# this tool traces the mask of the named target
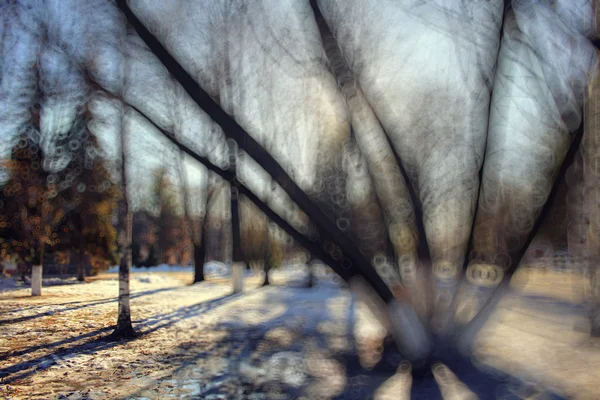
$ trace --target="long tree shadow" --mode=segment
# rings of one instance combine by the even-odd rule
[[[278,370],[288,368],[272,361],[290,356],[293,363],[307,356],[305,344],[310,342],[316,346],[312,351],[325,355],[344,367],[345,386],[333,399],[360,399],[371,398],[381,384],[394,375],[402,357],[392,343],[386,343],[382,359],[372,368],[363,368],[357,353],[352,329],[334,333],[318,328],[321,323],[335,323],[335,318],[324,303],[344,291],[332,288],[320,292],[304,289],[258,288],[257,293],[263,292],[269,298],[255,307],[232,308],[233,314],[212,325],[203,324],[195,340],[180,343],[177,350],[186,350],[175,357],[172,351],[166,352],[158,361],[164,371],[174,366],[172,374],[162,379],[187,388],[189,398],[201,398],[213,394],[241,398],[245,395],[261,393],[266,397],[277,394],[291,399],[304,395],[311,396],[310,387],[322,378],[306,372],[300,382]],[[496,371],[483,371],[456,352],[451,344],[439,338],[431,360],[445,363],[479,398],[495,398],[496,393],[516,378]],[[91,354],[118,346],[129,341],[109,342],[101,338],[58,350],[38,358],[0,369],[1,383],[8,384],[33,375],[41,362],[57,362],[60,358],[80,354]],[[222,297],[145,318],[135,325],[141,334],[136,340],[141,340],[152,332],[170,327],[180,321],[200,316],[247,294],[247,292]],[[412,398],[439,399],[442,395],[430,373],[414,379],[412,385]],[[108,327],[93,332],[41,346],[35,346],[12,355],[22,355],[36,350],[60,347],[108,332],[115,327]],[[198,362],[208,362],[216,357],[227,360],[224,370],[211,376],[194,369]],[[240,317],[252,311],[258,315],[267,315],[278,304],[283,312],[276,311],[274,316],[258,324],[248,324]],[[270,334],[277,328],[289,328],[296,331],[290,340],[276,341]],[[344,334],[351,345],[346,350],[332,349],[330,338]],[[356,323],[356,308],[353,302],[349,305],[345,319],[349,329]],[[217,341],[204,337],[215,332],[224,333]],[[142,395],[147,386],[132,396]],[[257,374],[249,371],[264,371]],[[315,312],[306,311],[311,307]]]
[[[53,276],[42,278],[42,287],[70,286],[74,285],[85,284],[86,282],[77,281],[76,277],[68,277],[66,280],[65,277]],[[31,278],[30,276],[26,278],[26,281],[15,281],[14,286],[4,287],[0,287],[0,293],[9,291],[31,289]],[[24,297],[31,297],[29,296],[21,296]],[[2,278],[5,279],[11,279],[9,278]]]
[[[8,367],[0,369],[1,384],[8,384],[27,377],[35,373],[36,369],[31,368],[45,361],[54,362],[63,355],[84,354],[90,354],[116,346],[129,341],[108,341],[107,336],[66,348],[61,348],[49,354]],[[212,310],[240,296],[242,294],[234,294],[199,303],[188,307],[183,307],[168,313],[149,317],[140,321],[136,328],[141,328],[140,335],[133,340],[140,340],[149,334],[160,329],[166,328],[184,319],[195,317]],[[58,347],[102,334],[114,329],[115,327],[111,326],[81,335],[48,344],[34,346],[17,352],[10,353],[12,357],[21,356],[38,350]],[[149,327],[151,329],[143,329]]]
[[[301,385],[281,371],[274,371],[274,361],[280,357],[307,357],[307,342],[319,348],[312,348],[312,354],[327,355],[328,359],[338,363],[346,370],[346,388],[337,398],[350,398],[363,399],[374,393],[378,386],[394,374],[402,358],[393,344],[388,342],[385,349],[386,356],[373,368],[368,370],[361,367],[356,350],[353,328],[355,321],[355,302],[352,297],[345,320],[347,326],[344,332],[337,331],[325,333],[318,327],[322,323],[335,323],[335,318],[322,303],[326,296],[315,296],[312,301],[318,312],[309,316],[311,320],[299,326],[293,321],[304,316],[306,307],[310,306],[311,299],[303,300],[297,295],[309,290],[286,287],[285,292],[279,291],[270,295],[269,303],[256,309],[243,308],[243,313],[264,312],[263,307],[271,307],[276,304],[284,307],[284,312],[260,324],[245,324],[234,319],[220,322],[210,327],[210,332],[223,332],[223,337],[217,341],[204,341],[201,332],[197,340],[181,344],[178,348],[187,350],[183,359],[174,360],[170,352],[157,361],[166,369],[174,363],[180,364],[164,380],[178,387],[187,388],[188,394],[181,398],[200,399],[210,395],[223,395],[242,399],[244,395],[283,396],[287,398],[297,398],[303,395],[312,398],[315,394],[307,388],[330,376],[318,376],[305,373]],[[201,361],[209,362],[216,358],[227,359],[227,365],[222,372],[209,377],[197,371],[197,363]],[[295,327],[301,329],[287,341],[275,341],[269,334],[277,329]],[[347,350],[333,349],[330,338],[343,336],[348,342]],[[348,382],[359,377],[369,382],[358,392],[354,386],[349,387]],[[152,384],[122,399],[144,395],[149,386],[156,386]],[[337,288],[330,288],[328,299],[343,292]],[[290,367],[283,365],[283,369]]]
[[[112,297],[90,301],[82,301],[63,303],[51,304],[46,304],[24,308],[19,308],[18,311],[21,312],[30,309],[44,307],[60,306],[72,304],[78,304],[80,305],[69,307],[65,307],[61,309],[48,311],[36,314],[9,319],[0,319],[0,324],[7,325],[27,321],[46,316],[50,316],[61,313],[109,303],[118,301],[118,297]],[[158,293],[182,289],[184,289],[188,286],[179,286],[181,287],[176,287],[157,289],[140,292],[130,295],[130,299],[133,299]]]
[[[158,362],[166,370],[173,364],[179,365],[162,381],[173,382],[178,386],[188,388],[188,396],[183,398],[203,398],[210,395],[225,395],[229,398],[242,398],[243,394],[280,392],[285,394],[286,398],[296,398],[302,394],[302,387],[292,384],[267,378],[258,380],[248,376],[245,372],[264,369],[268,359],[275,354],[281,352],[288,354],[301,354],[306,340],[314,337],[322,348],[326,346],[326,339],[316,331],[316,323],[327,321],[329,317],[326,307],[320,307],[320,321],[307,321],[307,326],[298,325],[299,334],[292,342],[285,345],[268,338],[267,334],[275,329],[289,326],[292,321],[298,321],[304,314],[304,308],[309,304],[298,297],[298,293],[309,293],[308,289],[288,287],[283,290],[279,287],[270,286],[257,289],[269,295],[269,301],[251,310],[247,304],[238,312],[243,313],[253,312],[263,315],[269,312],[273,305],[283,306],[284,311],[261,324],[248,325],[234,315],[228,320],[218,322],[209,327],[204,326],[197,339],[180,344],[177,349],[186,351],[176,360],[170,352],[164,354]],[[209,362],[216,357],[227,360],[225,370],[208,379],[199,372],[192,378],[180,379],[180,375],[190,375],[185,371],[201,361]],[[123,397],[123,399],[135,398],[143,395],[144,391],[157,384],[154,382],[134,393]],[[209,331],[222,333],[220,340],[204,340],[203,335]],[[241,387],[244,393],[238,393]]]
[[[227,398],[245,398],[251,394],[271,398],[297,398],[301,396],[314,399],[315,395],[309,388],[320,380],[318,376],[307,373],[301,383],[286,376],[285,365],[272,369],[274,360],[283,355],[297,361],[293,355],[301,356],[306,363],[307,352],[306,343],[318,344],[317,352],[342,365],[345,371],[345,386],[337,395],[326,398],[343,399],[371,399],[383,383],[395,374],[403,358],[392,342],[386,341],[382,359],[373,368],[364,368],[361,364],[356,348],[354,335],[351,328],[344,333],[352,345],[343,351],[331,349],[330,334],[318,329],[319,323],[332,322],[334,318],[323,304],[325,296],[316,296],[305,301],[299,295],[304,289],[287,288],[270,294],[268,304],[261,304],[253,308],[245,305],[240,313],[261,313],[276,304],[284,307],[285,311],[259,324],[248,324],[235,318],[217,323],[198,332],[198,339],[179,344],[176,358],[170,350],[157,361],[167,371],[171,365],[175,367],[169,375],[160,380],[169,383],[169,387],[181,388],[180,398],[200,399],[210,395],[223,395]],[[481,399],[492,399],[509,386],[525,385],[520,379],[491,368],[482,369],[456,351],[452,343],[442,338],[437,338],[431,361],[441,362],[451,369],[465,385]],[[413,377],[411,392],[412,398],[442,399],[441,393],[432,373],[425,373]],[[300,333],[286,341],[278,342],[269,335],[274,329],[294,326],[289,322],[306,314],[313,320],[302,327]],[[221,371],[207,374],[198,363],[209,363],[216,359],[228,360]],[[355,305],[352,301],[345,318],[350,328],[357,322]],[[148,385],[135,393],[122,398],[147,397]],[[310,302],[322,305],[316,314],[305,313]],[[223,333],[221,338],[216,341],[204,337],[207,331]],[[562,399],[557,394],[545,393],[551,399]],[[154,382],[150,386],[155,386],[161,382]],[[339,291],[332,291],[330,296]]]

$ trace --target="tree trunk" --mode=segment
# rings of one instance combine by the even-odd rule
[[[120,261],[119,270],[119,287],[118,310],[118,316],[117,325],[114,332],[110,335],[112,340],[117,340],[127,338],[132,338],[137,336],[137,334],[133,328],[131,320],[130,301],[130,289],[129,287],[131,263],[131,255],[130,240],[129,241],[124,250]],[[126,225],[124,230],[131,239],[131,213],[128,211],[124,225]]]
[[[22,261],[18,262],[18,269],[21,281],[23,282],[27,281],[25,279],[27,271],[27,266],[25,261]]]
[[[203,231],[203,220],[200,221],[199,232],[199,240],[195,237],[189,210],[189,202],[190,196],[187,184],[187,176],[183,162],[185,153],[180,150],[180,154],[178,170],[182,186],[182,192],[184,203],[184,216],[187,232],[192,242],[193,247],[194,269],[194,280],[192,284],[204,281],[204,265],[206,249]]]
[[[78,281],[83,282],[85,281],[85,244],[83,233],[83,224],[81,224],[79,234],[79,247],[78,270],[78,278],[77,276]]]
[[[600,338],[600,217],[600,195],[598,189],[600,185],[600,176],[598,172],[598,161],[600,157],[600,126],[598,117],[600,113],[600,64],[596,64],[590,82],[584,108],[584,142],[581,147],[584,160],[584,180],[584,190],[588,193],[585,198],[583,207],[587,222],[585,242],[585,255],[591,274],[591,289],[590,310],[591,336]]]
[[[310,263],[307,265],[308,277],[307,288],[312,288],[314,285],[314,277],[312,269],[312,265]]]
[[[599,270],[597,264],[592,267],[594,270],[591,279],[591,292],[592,296],[591,300],[590,315],[589,314],[591,329],[590,333],[592,337],[600,337],[600,277]]]
[[[32,266],[31,279],[32,296],[41,296],[42,292],[42,281],[43,267],[44,251],[45,247],[44,242],[41,238],[39,244],[39,264]]]
[[[232,234],[232,267],[234,270],[232,275],[234,287],[234,291],[237,292],[243,290],[243,269],[243,258],[241,249],[241,245],[239,219],[238,196],[238,189],[232,183],[231,188],[231,212]],[[237,269],[242,269],[242,271],[238,271]]]
[[[269,276],[269,272],[271,269],[270,253],[265,260],[263,270],[264,268],[264,280],[262,286],[266,286],[270,285]]]
[[[129,282],[132,259],[132,252],[131,248],[132,240],[132,213],[129,207],[127,192],[126,160],[125,155],[125,136],[123,130],[121,133],[121,160],[122,164],[121,173],[121,184],[122,190],[121,203],[119,209],[119,236],[121,243],[121,255],[119,269],[119,287],[118,310],[118,316],[117,325],[114,332],[109,336],[109,340],[117,340],[136,337],[138,335],[133,328],[131,320],[130,303],[130,293]]]
[[[234,290],[234,292],[241,292],[243,289],[243,269],[243,257],[241,249],[241,242],[238,199],[239,193],[236,178],[236,160],[237,156],[236,151],[236,143],[228,139],[229,151],[229,157],[230,169],[233,175],[233,179],[230,183],[230,201],[231,213],[232,235],[232,275]]]
[[[395,301],[392,292],[370,263],[350,239],[348,235],[338,229],[334,221],[322,211],[298,185],[271,155],[209,96],[185,70],[167,51],[134,14],[124,1],[119,1],[117,4],[129,22],[147,45],[196,103],[201,108],[222,128],[225,135],[235,140],[246,153],[268,172],[272,177],[322,231],[323,236],[327,235],[342,251],[352,263],[350,271],[363,276],[385,302]],[[351,275],[348,271],[338,267],[337,263],[332,263],[332,267],[340,276],[349,279]]]
[[[200,243],[194,243],[193,247],[194,249],[194,284],[205,280],[204,271],[204,265],[206,250],[206,244],[203,236],[201,234]]]

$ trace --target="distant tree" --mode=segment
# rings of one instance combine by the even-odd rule
[[[105,165],[96,138],[85,128],[85,123],[82,119],[74,124],[67,135],[60,136],[51,143],[53,153],[45,155],[39,145],[25,135],[19,137],[5,166],[9,178],[2,188],[0,211],[0,234],[2,238],[2,255],[15,254],[25,261],[42,264],[45,245],[49,245],[56,250],[78,251],[79,257],[78,278],[83,281],[85,254],[97,256],[115,263],[116,231],[111,224],[118,192]]]
[[[140,210],[133,213],[133,219],[132,260],[133,265],[140,267],[150,267],[158,265],[160,263],[157,244],[158,238],[158,228],[155,217],[149,212],[145,210]]]
[[[252,203],[244,197],[241,197],[239,204],[240,216],[241,246],[243,257],[250,265],[259,262],[264,262],[267,250],[268,242],[268,238],[267,219],[263,213]]]
[[[182,194],[184,205],[184,216],[188,237],[191,239],[193,248],[194,278],[193,284],[204,281],[204,265],[206,257],[206,231],[205,227],[206,215],[208,204],[212,199],[216,191],[215,186],[207,182],[205,189],[205,195],[200,195],[196,201],[200,201],[205,200],[201,211],[201,215],[195,218],[191,215],[190,204],[192,200],[188,183],[187,176],[183,163],[185,154],[181,151],[180,156],[179,169],[180,179],[182,186]]]
[[[169,177],[167,169],[162,165],[155,172],[155,176],[152,188],[152,194],[153,208],[158,214],[156,222],[158,229],[158,242],[159,259],[163,262],[170,264],[174,262],[182,264],[186,261],[184,256],[189,245],[189,240],[182,215],[178,212],[177,199],[177,191]]]
[[[32,138],[37,136],[24,133],[17,136],[12,147],[10,159],[3,164],[9,178],[0,188],[0,237],[2,237],[2,253],[5,257],[11,255],[17,256],[23,262],[30,262],[36,265],[42,265],[44,260],[44,250],[47,245],[54,246],[60,242],[68,232],[66,227],[62,227],[70,205],[69,199],[61,189],[66,182],[59,175],[48,172],[44,167],[44,153],[38,141]],[[61,225],[61,230],[57,229]]]
[[[62,180],[70,183],[65,193],[71,203],[62,223],[63,228],[68,232],[60,247],[78,253],[78,280],[83,281],[85,277],[85,265],[89,256],[96,256],[107,260],[113,263],[117,263],[116,250],[116,230],[112,224],[112,220],[120,193],[118,187],[113,181],[97,139],[86,127],[85,121],[83,120],[75,124],[69,135],[57,142],[57,146],[69,147],[70,151],[68,155],[70,159],[67,166],[61,174],[65,175]]]
[[[284,260],[285,256],[285,246],[281,239],[281,230],[273,223],[269,221],[268,225],[266,250],[264,271],[265,279],[262,286],[270,285],[269,276],[269,272],[273,269],[280,267]]]

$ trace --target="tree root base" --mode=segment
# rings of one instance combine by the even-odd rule
[[[107,341],[117,341],[133,339],[138,337],[141,335],[135,331],[131,325],[128,326],[118,327],[109,335],[104,339]]]

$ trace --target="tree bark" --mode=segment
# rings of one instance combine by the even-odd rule
[[[307,288],[312,288],[314,285],[314,277],[312,269],[312,264],[308,263],[310,264],[307,264],[308,277]]]
[[[589,311],[590,325],[590,333],[592,337],[600,337],[600,272],[597,264],[588,266],[592,268],[591,283],[590,281],[591,289],[591,297],[590,301],[591,303]],[[600,261],[597,257],[595,260],[596,262]]]
[[[264,263],[264,280],[262,286],[266,286],[270,285],[269,276],[269,272],[271,268],[270,260],[265,260]]]
[[[246,270],[242,266],[243,260],[243,256],[241,248],[241,241],[239,215],[239,208],[238,199],[239,195],[238,184],[236,177],[236,160],[237,156],[236,151],[236,143],[230,140],[228,141],[229,151],[229,160],[230,170],[233,177],[230,183],[230,197],[232,236],[232,276],[234,292],[239,292],[243,290],[243,273],[240,269]]]
[[[191,239],[193,245],[194,273],[194,280],[192,284],[204,281],[204,265],[206,249],[203,228],[204,224],[202,219],[200,222],[198,239],[195,237],[188,203],[190,196],[187,184],[187,176],[183,162],[185,153],[181,150],[180,151],[179,174],[182,186],[182,191],[184,202],[184,214],[185,222],[188,234]]]
[[[31,276],[31,280],[32,296],[41,296],[42,292],[42,286],[43,264],[44,253],[45,247],[44,240],[40,237],[39,244],[39,264],[32,267]]]
[[[204,265],[206,250],[206,242],[202,233],[199,243],[194,243],[193,247],[194,249],[194,284],[205,280],[204,271]]]
[[[118,316],[117,325],[114,332],[109,337],[110,340],[117,340],[136,337],[138,335],[133,328],[131,320],[129,282],[132,259],[132,252],[131,248],[132,240],[132,213],[130,209],[127,194],[127,184],[125,146],[125,136],[123,130],[121,133],[121,179],[122,195],[119,210],[119,225],[120,230],[119,235],[121,243],[121,255],[119,269],[119,287],[118,310]]]
[[[236,161],[237,157],[236,150],[237,152],[236,145],[233,141],[229,140],[228,142],[229,150],[229,161],[230,171],[233,177],[230,183],[230,199],[232,231],[232,259],[233,263],[239,262],[243,262],[243,256],[241,248],[240,222],[239,219],[239,206],[238,201],[239,193],[236,175]]]
[[[78,270],[78,281],[83,282],[85,281],[85,246],[85,242],[83,232],[83,223],[80,222],[79,239],[79,247]]]
[[[598,161],[600,157],[600,126],[597,121],[600,113],[600,63],[597,63],[592,73],[584,106],[584,141],[582,145],[582,152],[584,160],[584,172],[583,177],[584,191],[590,194],[585,196],[583,207],[587,222],[585,240],[585,257],[591,273],[590,321],[591,325],[591,336],[600,338],[600,217],[600,194],[598,189],[600,185],[600,175],[598,171]]]
[[[267,226],[267,237],[266,258],[265,256],[263,271],[264,269],[264,280],[262,286],[266,286],[270,285],[269,276],[269,272],[271,269],[272,264],[271,263],[271,243],[272,245],[271,236],[271,231],[269,223]]]

